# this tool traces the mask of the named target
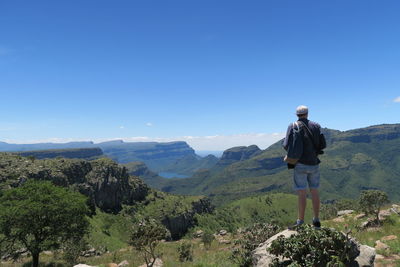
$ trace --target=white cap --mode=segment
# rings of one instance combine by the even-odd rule
[[[303,115],[308,114],[308,107],[303,105],[301,105],[297,107],[296,111],[296,115]]]

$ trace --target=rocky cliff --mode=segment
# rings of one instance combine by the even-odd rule
[[[263,151],[255,145],[252,145],[247,147],[245,146],[234,147],[226,150],[224,151],[222,156],[220,160],[219,160],[217,164],[220,165],[228,165],[239,161],[243,161],[255,156],[261,153]]]
[[[144,199],[148,193],[149,189],[139,178],[129,175],[126,168],[121,166],[109,159],[104,158],[92,161],[59,158],[55,159],[38,160],[33,158],[28,158],[6,153],[0,153],[0,185],[2,189],[19,186],[29,179],[48,180],[59,186],[68,186],[78,191],[87,196],[90,205],[93,210],[96,206],[104,211],[116,213],[121,210],[123,204],[127,205],[131,205]]]
[[[59,157],[67,158],[90,159],[94,159],[103,156],[103,151],[99,148],[76,148],[74,149],[59,149],[39,150],[22,152],[16,153],[18,154],[25,157],[32,156],[38,159],[54,158]]]

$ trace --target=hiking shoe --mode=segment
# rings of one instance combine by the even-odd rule
[[[321,224],[319,220],[313,220],[312,225],[313,223],[314,228],[319,229],[321,228]]]
[[[297,219],[297,220],[294,225],[288,227],[288,230],[295,230],[297,229],[304,224],[304,221]]]

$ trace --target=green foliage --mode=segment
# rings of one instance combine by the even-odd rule
[[[34,267],[38,266],[39,260],[39,253],[43,251],[58,248],[67,241],[73,239],[77,240],[83,237],[87,232],[89,224],[86,216],[89,212],[86,202],[86,198],[82,195],[78,193],[69,191],[67,189],[55,186],[51,182],[35,181],[28,181],[23,186],[13,189],[7,190],[0,199],[0,232],[4,237],[4,241],[7,245],[7,250],[11,253],[24,246],[32,254]]]
[[[376,220],[376,223],[380,224],[379,215],[380,210],[382,206],[390,202],[389,201],[387,194],[385,192],[377,190],[365,190],[360,194],[359,201],[360,209],[368,215],[374,215]]]
[[[146,218],[141,220],[135,225],[133,230],[131,236],[130,244],[137,250],[141,253],[148,267],[153,265],[156,259],[159,256],[156,251],[156,247],[161,240],[168,238],[169,233],[167,229],[155,220],[150,218]]]
[[[79,257],[82,251],[84,251],[88,249],[88,244],[86,239],[82,238],[83,239],[70,239],[65,242],[63,246],[63,255],[62,257],[66,263],[73,266],[79,262]]]
[[[201,240],[203,243],[206,249],[210,249],[212,242],[215,238],[213,234],[213,232],[206,230],[203,234],[201,238]]]
[[[179,245],[178,250],[179,256],[179,260],[180,262],[193,261],[193,247],[192,243],[189,242],[191,241],[184,241]]]
[[[334,203],[338,211],[341,210],[359,210],[359,204],[356,200],[352,199],[340,199]]]
[[[316,229],[308,225],[304,225],[298,229],[298,233],[286,238],[282,236],[273,241],[268,251],[274,255],[290,259],[291,264],[297,264],[293,266],[334,266],[331,264],[347,264],[353,260],[357,255],[352,249],[352,246],[350,238],[342,233],[333,229],[327,228]],[[281,266],[277,259],[273,266]]]
[[[340,199],[334,202],[335,203],[323,204],[321,205],[320,214],[321,219],[326,220],[332,219],[336,217],[337,217],[337,212],[341,210],[359,210],[359,205],[358,201],[351,199]]]
[[[336,205],[334,204],[322,204],[320,208],[320,218],[323,220],[327,220],[332,219],[338,216],[337,215],[338,210]]]
[[[234,249],[230,258],[232,261],[242,267],[248,267],[252,266],[252,254],[253,250],[257,248],[260,243],[264,242],[272,236],[278,232],[279,228],[278,226],[269,224],[261,223],[257,223],[248,228],[244,230],[243,236],[235,243],[238,247]]]

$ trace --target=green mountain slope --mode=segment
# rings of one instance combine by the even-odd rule
[[[351,198],[357,197],[360,191],[366,189],[379,189],[386,192],[394,202],[400,200],[400,145],[400,124],[385,124],[342,132],[337,130],[323,129],[328,145],[325,154],[321,156],[321,195],[324,200],[335,199],[342,197]],[[282,192],[292,192],[292,171],[288,171],[282,159],[285,154],[280,141],[265,150],[251,155],[247,158],[232,160],[229,164],[225,164],[227,155],[225,151],[220,161],[210,170],[197,172],[190,178],[182,180],[174,179],[164,182],[161,189],[168,192],[183,194],[205,194],[213,197],[216,203],[221,203],[234,199],[263,192],[275,191]],[[234,150],[241,150],[243,154],[251,148],[242,147]]]

